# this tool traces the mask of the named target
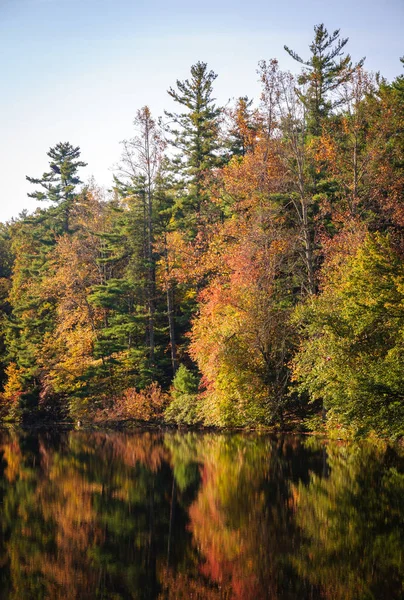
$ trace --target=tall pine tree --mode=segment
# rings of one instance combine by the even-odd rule
[[[350,54],[344,55],[344,48],[348,42],[348,38],[340,38],[340,29],[336,30],[330,35],[323,23],[314,27],[315,36],[310,46],[311,55],[308,60],[304,60],[294,51],[285,45],[285,49],[291,57],[303,65],[303,70],[299,79],[299,84],[307,86],[307,91],[300,95],[308,113],[308,132],[317,136],[321,134],[321,123],[339,103],[339,99],[332,99],[331,94],[337,90],[342,84],[348,81],[356,68],[363,65],[364,58],[360,60],[358,64],[353,67]]]
[[[87,166],[87,163],[80,160],[80,147],[74,147],[68,142],[58,143],[55,147],[51,148],[47,154],[50,159],[50,171],[43,173],[41,178],[25,177],[29,182],[36,185],[40,185],[43,188],[27,195],[30,197],[42,201],[49,201],[56,205],[56,214],[59,215],[61,229],[66,233],[69,229],[69,219],[72,207],[77,191],[77,186],[82,183],[78,175],[78,168]]]
[[[180,113],[168,112],[164,113],[170,120],[167,127],[171,137],[171,143],[177,151],[171,165],[175,173],[179,190],[177,204],[177,217],[188,230],[191,237],[195,234],[195,226],[200,222],[201,214],[204,210],[209,200],[209,193],[207,187],[208,176],[213,168],[219,165],[218,146],[219,118],[221,111],[214,103],[213,92],[213,83],[217,76],[213,71],[209,71],[206,62],[197,62],[191,69],[191,78],[182,82],[177,79],[176,88],[169,88],[168,93],[185,111]]]

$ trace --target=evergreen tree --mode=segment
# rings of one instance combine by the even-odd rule
[[[108,205],[109,217],[104,230],[99,234],[103,242],[103,252],[98,261],[104,275],[101,283],[93,287],[88,299],[91,305],[103,312],[103,318],[98,325],[97,338],[94,348],[94,356],[99,361],[95,368],[88,372],[88,379],[96,377],[110,395],[115,396],[130,386],[142,387],[151,381],[150,363],[148,359],[147,334],[148,317],[146,291],[147,285],[144,250],[144,191],[141,187],[137,194],[128,197],[122,206],[115,202]]]
[[[202,62],[197,62],[191,69],[191,78],[182,82],[177,80],[177,89],[170,88],[168,94],[186,110],[181,113],[165,112],[166,116],[170,119],[168,129],[172,139],[171,143],[178,151],[172,162],[172,168],[176,174],[179,191],[176,209],[178,215],[183,221],[183,225],[190,227],[190,235],[195,234],[195,226],[200,220],[201,213],[209,199],[209,194],[207,188],[207,179],[211,170],[220,164],[220,159],[218,155],[218,143],[219,117],[221,110],[214,104],[213,91],[213,83],[217,76],[213,71],[208,71],[207,64]]]
[[[55,307],[54,300],[42,291],[42,283],[45,277],[49,276],[49,254],[55,242],[54,236],[50,231],[50,224],[45,211],[38,211],[33,217],[25,218],[13,224],[12,231],[12,248],[15,258],[11,280],[11,286],[8,300],[12,309],[7,321],[6,330],[6,338],[8,361],[7,373],[8,377],[5,387],[5,399],[13,403],[17,414],[20,409],[28,414],[37,408],[41,389],[42,373],[38,360],[41,353],[41,345],[45,336],[54,327]]]
[[[404,102],[404,75],[401,75],[397,77],[393,83],[393,87],[398,93],[402,102]],[[400,61],[404,68],[404,56],[400,58]]]
[[[175,423],[179,425],[184,424],[193,425],[201,421],[200,414],[200,403],[198,400],[198,392],[199,380],[198,376],[188,369],[185,365],[181,364],[178,369],[173,380],[173,385],[172,394],[173,400],[165,412],[165,417],[167,421]]]
[[[334,100],[329,96],[344,83],[348,81],[356,68],[363,65],[364,57],[353,67],[350,55],[344,55],[343,50],[349,38],[340,39],[340,29],[336,30],[330,35],[323,23],[314,27],[315,37],[310,46],[311,57],[305,61],[294,51],[285,45],[285,49],[291,57],[303,65],[303,71],[299,79],[299,84],[307,86],[307,91],[299,93],[308,113],[308,132],[314,135],[320,135],[322,122],[338,104],[339,100]]]
[[[82,183],[78,175],[78,168],[87,166],[87,163],[79,160],[80,154],[80,147],[74,147],[68,142],[58,143],[55,147],[51,148],[47,154],[50,159],[50,171],[43,173],[42,178],[25,177],[29,182],[42,187],[43,191],[39,190],[28,194],[29,197],[42,201],[49,201],[55,204],[57,208],[56,214],[62,216],[62,221],[61,225],[64,232],[69,231],[69,218],[72,206],[76,193],[77,186]]]
[[[156,230],[157,245],[159,249],[159,259],[157,264],[159,272],[159,289],[165,293],[166,305],[166,312],[168,324],[169,343],[171,359],[172,376],[174,376],[178,367],[176,326],[175,317],[175,282],[171,275],[168,246],[168,236],[173,224],[174,188],[172,176],[169,172],[168,161],[166,157],[162,162],[160,170],[156,179],[156,197],[158,208],[156,212]]]
[[[150,368],[154,362],[155,338],[156,287],[155,266],[155,256],[153,251],[154,237],[154,199],[156,180],[161,163],[164,144],[160,129],[152,116],[149,108],[146,106],[137,111],[134,123],[137,135],[129,140],[122,141],[124,150],[119,167],[119,173],[115,180],[119,194],[124,198],[130,196],[139,200],[143,214],[143,220],[141,232],[143,252],[142,261],[146,281],[145,288],[148,316],[147,336],[148,340]]]
[[[11,226],[0,224],[0,385],[4,380],[4,372],[7,362],[7,350],[5,342],[5,336],[7,316],[10,314],[11,307],[8,300],[8,296],[11,284],[11,279],[13,264],[13,255],[11,249],[11,241],[10,232]]]

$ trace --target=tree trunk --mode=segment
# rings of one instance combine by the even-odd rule
[[[169,325],[170,344],[171,354],[171,358],[173,373],[174,377],[177,370],[178,365],[175,336],[174,310],[174,306],[173,289],[170,283],[167,288],[167,309]]]
[[[303,238],[305,259],[307,274],[307,287],[310,294],[315,294],[316,291],[314,274],[313,253],[310,228],[307,211],[307,206],[306,202],[302,201],[302,232]]]

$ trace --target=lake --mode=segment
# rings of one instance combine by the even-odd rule
[[[73,599],[255,599],[326,600],[373,599],[393,600],[404,597],[404,460],[392,449],[366,443],[356,444],[326,442],[310,437],[246,434],[180,433],[61,432],[27,433],[4,431],[0,434],[0,600]]]

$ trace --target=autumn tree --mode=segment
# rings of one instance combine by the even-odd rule
[[[306,274],[302,279],[302,292],[314,294],[316,290],[316,270],[314,217],[315,205],[313,198],[315,191],[315,184],[312,177],[313,169],[313,161],[307,143],[307,126],[305,106],[296,90],[297,80],[289,73],[280,71],[277,61],[261,61],[259,65],[259,72],[262,85],[262,94],[261,98],[266,130],[267,145],[271,143],[283,166],[283,177],[277,190],[279,202],[290,221],[291,225],[296,227],[300,233],[302,264]]]
[[[246,96],[237,99],[235,105],[225,110],[225,115],[228,121],[226,135],[226,145],[228,146],[230,158],[233,156],[245,156],[247,152],[252,150],[262,129],[262,119],[257,110],[252,109],[253,101]]]
[[[404,419],[403,410],[403,377],[402,364],[404,320],[403,307],[403,287],[404,275],[402,258],[388,237],[379,234],[365,236],[364,243],[355,246],[351,242],[351,250],[343,256],[337,254],[323,267],[323,283],[321,293],[315,298],[309,298],[305,304],[297,309],[296,318],[300,326],[302,344],[294,360],[294,377],[299,383],[301,391],[307,391],[312,399],[323,399],[325,406],[339,423],[357,433],[372,430],[393,438],[402,435]]]
[[[328,180],[330,187],[333,186],[333,193],[324,197],[321,207],[324,215],[327,211],[334,214],[334,226],[338,226],[337,220],[342,218],[344,213],[352,217],[359,213],[363,218],[365,208],[372,196],[371,183],[369,178],[371,159],[371,155],[378,143],[375,139],[380,137],[381,130],[374,131],[369,127],[370,107],[373,103],[369,98],[376,93],[376,83],[373,77],[362,69],[358,67],[351,76],[350,80],[342,84],[339,92],[343,110],[323,124],[322,134],[317,143],[313,145],[314,156],[318,171],[324,170],[323,181]]]
[[[204,386],[202,412],[207,423],[236,425],[242,422],[282,422],[286,403],[286,392],[289,380],[288,362],[293,344],[294,335],[288,321],[293,300],[291,293],[294,283],[290,268],[294,260],[296,239],[284,230],[284,221],[276,202],[272,199],[282,168],[274,153],[267,153],[267,141],[263,138],[253,153],[249,153],[241,160],[235,159],[223,170],[224,192],[233,197],[232,215],[218,230],[217,234],[212,237],[206,254],[211,258],[205,262],[210,282],[199,294],[199,312],[193,323],[191,334],[191,353],[199,368]]]
[[[12,225],[12,250],[15,257],[10,289],[8,298],[11,308],[6,327],[6,338],[8,361],[9,365],[7,370],[8,376],[4,391],[5,397],[24,412],[34,414],[38,406],[41,383],[41,370],[38,363],[41,345],[45,334],[53,329],[55,304],[51,298],[42,293],[41,284],[49,272],[49,254],[55,243],[52,220],[47,219],[47,211],[37,210],[33,217],[24,217]]]
[[[90,296],[95,287],[104,280],[105,273],[98,260],[105,254],[104,241],[99,234],[105,227],[108,216],[95,190],[89,191],[80,198],[80,210],[75,211],[73,224],[76,233],[59,237],[48,258],[49,264],[48,274],[41,283],[42,293],[53,300],[55,311],[53,328],[45,334],[37,361],[41,371],[41,396],[44,401],[57,401],[61,408],[62,413],[81,417],[92,412],[98,406],[102,406],[106,395],[113,395],[113,386],[110,377],[110,373],[101,367],[104,357],[97,356],[95,350],[105,316],[104,312],[90,303]],[[98,375],[103,369],[104,377]]]

